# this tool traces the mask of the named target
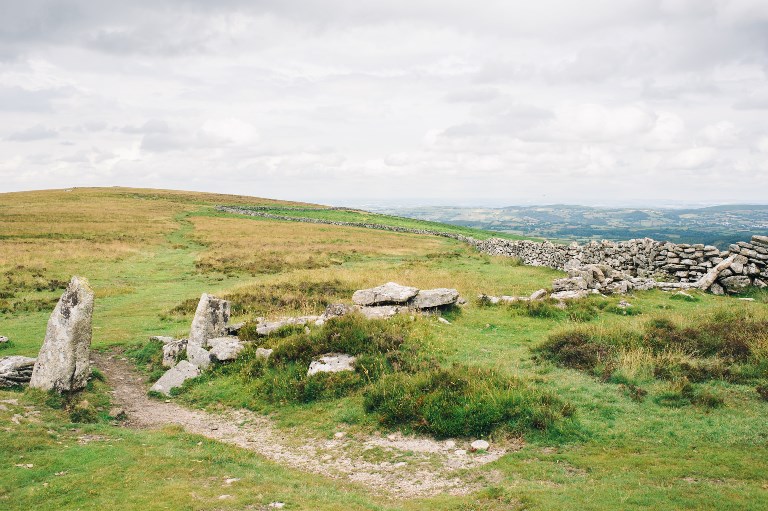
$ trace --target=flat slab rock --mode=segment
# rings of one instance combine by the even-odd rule
[[[353,302],[357,305],[366,306],[392,304],[404,304],[417,295],[420,290],[414,287],[405,286],[392,282],[383,285],[373,288],[355,291],[352,298]]]
[[[291,325],[306,325],[310,323],[314,323],[322,317],[319,316],[302,316],[298,317],[291,317],[273,321],[265,321],[258,324],[256,331],[257,335],[266,336],[281,328]]]
[[[182,360],[175,366],[167,371],[150,389],[151,391],[158,392],[165,395],[170,396],[171,390],[180,386],[187,380],[196,377],[200,374],[200,369],[186,360]]]
[[[9,356],[0,358],[0,388],[5,387],[10,387],[27,383],[29,382],[31,377],[36,358],[21,356]]]
[[[355,371],[355,366],[356,358],[357,357],[345,354],[327,354],[311,362],[307,374],[309,376],[319,373],[332,373],[346,371]]]
[[[437,289],[424,290],[420,290],[413,299],[411,305],[416,308],[421,309],[433,308],[451,305],[455,304],[459,297],[459,293],[456,289],[442,288],[435,288]]]

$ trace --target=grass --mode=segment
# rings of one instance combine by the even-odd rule
[[[662,349],[628,344],[610,355],[618,362],[606,379],[602,371],[576,369],[535,357],[531,350],[559,333],[576,330],[590,333],[627,332],[640,339],[654,320],[667,319],[677,336],[696,321],[714,321],[718,314],[746,311],[744,326],[755,328],[768,318],[768,293],[753,291],[754,302],[700,294],[697,301],[671,299],[672,294],[654,290],[625,297],[633,312],[623,313],[616,298],[590,300],[562,311],[553,304],[480,307],[473,298],[478,295],[527,295],[563,275],[553,270],[515,265],[513,261],[481,255],[452,239],[223,215],[212,211],[215,204],[287,206],[273,201],[192,193],[111,188],[0,194],[0,274],[19,280],[15,286],[0,278],[0,291],[14,295],[1,299],[33,306],[13,306],[0,315],[0,333],[13,341],[1,354],[35,355],[42,341],[48,316],[60,291],[47,284],[78,274],[87,276],[97,292],[94,326],[94,347],[137,346],[150,373],[156,368],[157,346],[145,346],[150,335],[188,335],[191,307],[203,291],[231,297],[237,320],[319,312],[328,301],[348,301],[352,290],[394,281],[423,288],[456,287],[470,304],[450,316],[450,326],[429,317],[412,323],[409,335],[425,344],[421,379],[435,359],[443,370],[478,371],[513,383],[510,393],[528,389],[536,396],[551,395],[573,407],[576,435],[528,432],[525,445],[487,468],[495,474],[495,485],[470,496],[400,501],[373,497],[365,488],[289,470],[246,452],[172,429],[138,432],[114,426],[103,416],[107,405],[97,397],[84,397],[96,412],[98,423],[74,423],[67,409],[52,408],[30,392],[0,391],[0,398],[20,401],[0,411],[0,451],[8,463],[0,464],[0,509],[97,509],[121,502],[124,509],[258,509],[273,501],[285,501],[290,509],[617,509],[763,509],[768,507],[765,475],[768,471],[768,405],[759,373],[739,372],[740,378],[659,377],[648,370],[647,356],[654,361],[675,360]],[[292,435],[330,435],[341,427],[352,433],[371,434],[381,428],[379,411],[365,412],[364,387],[391,377],[404,378],[403,389],[410,389],[414,372],[394,371],[372,382],[317,399],[263,403],[233,366],[205,374],[176,399],[195,407],[259,406]],[[739,352],[717,348],[704,358],[697,350],[709,343],[703,336],[685,356],[699,361]],[[259,262],[275,257],[288,262],[276,273],[259,269]],[[753,365],[761,346],[755,341],[747,358],[729,365]],[[11,417],[39,410],[40,414],[15,425]],[[88,434],[108,439],[81,444],[78,437]],[[108,397],[104,384],[96,381],[91,392]],[[225,477],[241,477],[243,482],[224,487]],[[31,462],[31,470],[14,466]]]

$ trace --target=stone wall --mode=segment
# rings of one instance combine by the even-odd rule
[[[718,274],[717,280],[709,289],[716,293],[742,291],[749,286],[768,287],[768,236],[754,236],[750,242],[739,242],[722,251],[712,245],[694,244],[678,244],[656,241],[648,238],[617,242],[605,241],[594,241],[584,244],[556,245],[547,241],[541,242],[495,238],[480,240],[458,234],[426,229],[417,229],[366,223],[333,221],[321,219],[271,214],[252,208],[217,206],[218,211],[289,221],[369,228],[397,232],[442,236],[467,243],[484,253],[498,256],[519,257],[526,265],[543,266],[561,270],[567,270],[591,264],[604,264],[631,276],[655,278],[683,283],[695,283],[721,262],[732,256],[733,260],[727,268]]]
[[[603,241],[584,244],[556,245],[549,242],[539,242],[493,238],[472,243],[481,251],[493,255],[519,257],[524,264],[566,270],[589,264],[604,264],[633,276],[669,279],[679,282],[697,282],[714,267],[730,256],[735,256],[729,268],[721,272],[712,290],[716,293],[726,291],[737,292],[750,286],[765,287],[768,283],[768,236],[753,236],[751,243],[741,242],[730,246],[728,250],[722,251],[713,246],[700,244],[678,244],[657,241],[647,238],[619,242]]]

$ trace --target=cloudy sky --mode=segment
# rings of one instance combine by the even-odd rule
[[[410,203],[499,205],[564,202],[577,204],[768,203],[768,0],[385,0],[119,0],[0,0],[0,191],[110,185],[216,191],[339,204]]]

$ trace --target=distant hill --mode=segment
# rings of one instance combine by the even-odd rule
[[[619,240],[644,237],[677,242],[692,242],[712,244],[722,248],[733,242],[746,240],[754,234],[764,234],[768,232],[768,205],[725,205],[691,209],[638,208],[603,208],[558,204],[542,206],[513,206],[498,208],[436,206],[385,208],[381,212],[423,220],[443,222],[462,226],[522,235],[564,240],[586,241],[593,239]]]

